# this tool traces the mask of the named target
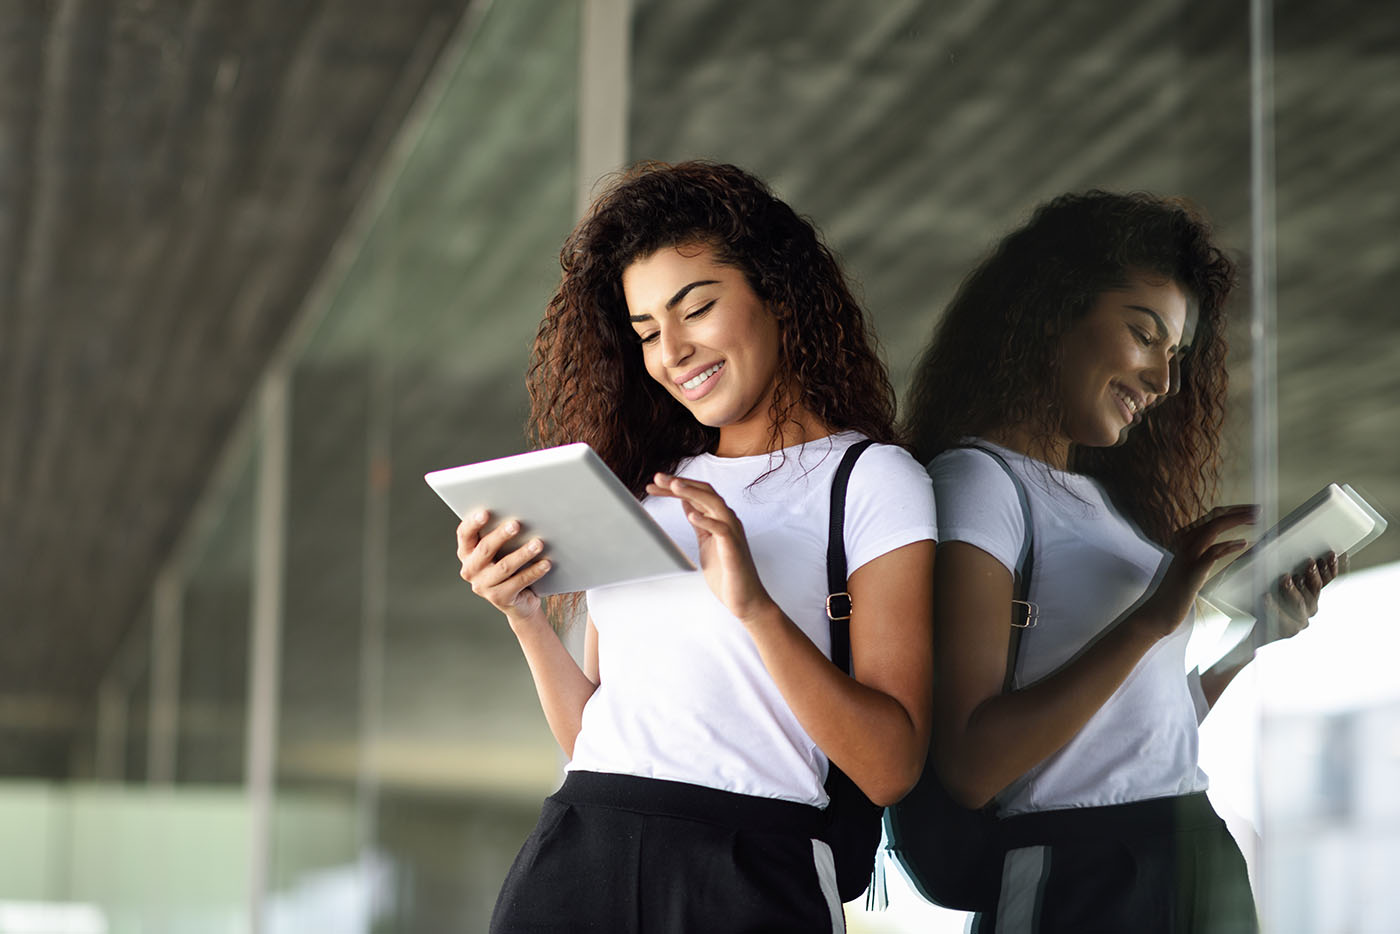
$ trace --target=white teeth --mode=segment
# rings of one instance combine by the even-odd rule
[[[680,384],[682,388],[688,390],[696,388],[706,380],[721,369],[723,363],[718,363]]]
[[[1127,407],[1132,414],[1138,414],[1140,407],[1136,399],[1126,393],[1119,391],[1118,395],[1125,403]]]

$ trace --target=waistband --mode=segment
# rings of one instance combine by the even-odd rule
[[[790,801],[746,795],[688,783],[620,774],[580,771],[569,771],[562,786],[551,798],[563,804],[597,806],[710,823],[738,830],[786,833],[818,838],[824,825],[825,813],[816,807]]]
[[[1215,812],[1204,791],[1190,794],[1105,806],[1060,809],[1016,815],[999,821],[998,832],[1006,849],[1037,844],[1052,844],[1065,840],[1083,839],[1087,837],[1121,839],[1223,827],[1223,822]]]

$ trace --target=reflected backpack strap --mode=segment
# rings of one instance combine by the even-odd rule
[[[852,602],[847,587],[847,563],[844,542],[844,517],[847,488],[850,475],[859,456],[875,442],[865,439],[852,445],[846,450],[833,478],[830,497],[829,533],[826,559],[828,592],[826,610],[829,622],[832,662],[848,674],[852,674],[849,621],[852,610]]]
[[[995,906],[1000,885],[1004,846],[995,802],[978,809],[968,809],[952,798],[938,776],[930,757],[917,784],[902,801],[887,810],[885,825],[890,851],[920,895],[934,904],[963,911],[986,911]],[[993,458],[1009,476],[1020,500],[1025,524],[1025,535],[1014,571],[1013,602],[1008,620],[1010,628],[1004,693],[1013,689],[1023,629],[1035,623],[1037,610],[1029,600],[1033,559],[1033,528],[1025,484],[1000,454],[983,446],[968,444]]]
[[[1038,624],[1038,606],[1030,598],[1030,588],[1034,565],[1034,529],[1030,511],[1028,495],[1022,480],[1002,455],[991,448],[975,444],[968,446],[986,454],[995,460],[1011,480],[1016,491],[1023,515],[1025,534],[1015,573],[1008,658],[1002,692],[1006,693],[1013,689],[1021,638],[1023,631]]]

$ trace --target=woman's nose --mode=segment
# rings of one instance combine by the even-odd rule
[[[1173,358],[1165,354],[1155,358],[1142,372],[1142,379],[1147,388],[1159,396],[1169,395],[1173,390]]]
[[[690,354],[692,349],[690,343],[686,340],[682,331],[678,328],[662,326],[658,336],[663,366],[673,367],[683,362]]]

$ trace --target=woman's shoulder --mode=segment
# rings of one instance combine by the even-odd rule
[[[968,446],[946,450],[933,459],[928,468],[937,501],[940,543],[959,542],[972,545],[987,553],[1014,572],[1025,537],[1025,516],[1017,482],[1024,488],[1025,480],[1018,472],[1016,480],[1009,471],[1022,467],[1015,452],[991,446],[982,449]]]
[[[936,486],[942,483],[967,483],[983,486],[989,483],[996,487],[1014,488],[1014,483],[1007,471],[1014,471],[1020,477],[1024,477],[1027,458],[1022,454],[981,439],[968,439],[965,444],[945,450],[934,457],[926,467]]]
[[[874,443],[862,453],[850,476],[846,515],[847,529],[847,548],[852,570],[870,560],[895,548],[921,540],[937,540],[937,515],[932,484],[922,465],[903,447],[894,444]]]
[[[920,484],[929,484],[926,470],[907,449],[897,444],[874,442],[862,453],[853,471],[853,477],[860,477],[863,481],[871,479]],[[864,439],[861,435],[850,433],[855,439],[840,446],[843,451]]]

